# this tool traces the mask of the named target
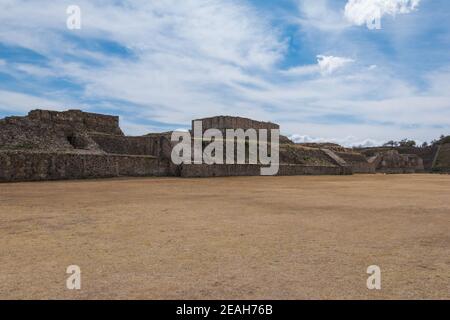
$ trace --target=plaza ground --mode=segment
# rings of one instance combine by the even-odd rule
[[[279,299],[432,299],[450,299],[450,175],[381,175],[213,178],[207,179],[154,178],[0,184],[0,299]],[[82,288],[78,291],[66,290],[66,267],[77,264],[81,268]],[[382,290],[374,291],[366,289],[367,269],[371,264],[380,266],[382,273]]]

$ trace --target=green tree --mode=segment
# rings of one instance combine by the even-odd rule
[[[414,147],[418,144],[413,140],[404,139],[400,141],[399,144],[400,147]]]
[[[394,147],[398,146],[398,142],[392,140],[390,141],[389,141],[382,145],[385,147]]]

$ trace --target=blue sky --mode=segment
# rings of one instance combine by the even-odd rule
[[[237,115],[280,123],[284,134],[292,136],[296,141],[332,141],[346,145],[377,144],[393,139],[411,138],[421,142],[431,140],[442,134],[450,134],[450,2],[446,0],[218,0],[50,1],[2,0],[0,7],[0,117],[26,114],[30,109],[43,108],[57,110],[76,109],[121,115],[121,125],[128,134],[135,135],[188,127],[191,119],[216,115]],[[78,5],[81,10],[81,30],[69,30],[66,26],[68,5]],[[379,13],[382,29],[369,29],[365,22]]]

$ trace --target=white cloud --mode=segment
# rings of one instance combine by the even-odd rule
[[[321,55],[316,64],[301,66],[280,72],[278,61],[283,61],[286,46],[285,39],[258,11],[238,1],[148,0],[122,1],[127,5],[119,5],[115,2],[78,0],[83,16],[82,30],[75,33],[66,29],[65,6],[71,2],[9,0],[0,2],[0,42],[28,48],[44,55],[48,60],[47,66],[8,64],[6,69],[16,68],[14,76],[29,82],[23,73],[55,79],[63,78],[83,88],[77,102],[89,100],[91,111],[118,110],[117,114],[124,114],[123,125],[126,133],[139,134],[159,129],[141,124],[148,120],[178,126],[189,125],[191,119],[220,114],[236,115],[281,123],[284,134],[299,133],[317,137],[329,137],[343,143],[360,143],[371,137],[381,141],[408,137],[429,140],[445,132],[434,125],[447,126],[446,119],[450,118],[449,71],[436,72],[423,79],[426,83],[423,90],[418,91],[413,84],[387,68],[385,61],[365,59],[355,49],[360,43],[333,33],[332,37],[316,38],[313,34],[314,52],[329,52],[331,45],[338,44],[336,56]],[[51,106],[65,108],[70,105],[80,107],[64,99],[61,90],[50,87],[42,92],[47,98],[0,91],[0,109],[9,112],[24,112],[34,108]],[[322,30],[332,30],[335,22],[342,23],[343,15],[338,9],[329,20],[321,19],[321,12],[332,13],[331,1],[320,0],[305,16],[305,27],[316,26]],[[133,58],[125,58],[78,46],[66,35],[79,37],[88,44],[90,40],[101,39],[117,43],[133,52]],[[351,115],[366,122],[347,124],[322,123],[318,121],[330,114]],[[414,123],[421,124],[420,128],[403,127]],[[358,64],[349,59],[345,55],[358,57]],[[355,136],[354,141],[346,142],[348,136]],[[88,59],[93,62],[94,66],[82,62]],[[375,62],[378,68],[368,68]],[[317,1],[309,0],[309,4],[314,5]],[[331,42],[324,45],[324,38]]]
[[[338,32],[349,26],[349,23],[345,20],[340,11],[333,7],[333,0],[298,0],[298,6],[301,16],[294,20],[306,29],[312,28],[315,29],[328,32]]]
[[[36,51],[48,58],[51,69],[21,65],[16,66],[16,70],[35,75],[43,75],[47,72],[83,85],[86,92],[79,98],[100,99],[118,99],[129,102],[129,112],[145,118],[170,123],[187,123],[190,118],[210,114],[229,112],[231,102],[225,98],[225,91],[232,91],[243,85],[261,86],[266,83],[249,71],[263,72],[270,71],[282,57],[287,44],[274,27],[254,10],[242,2],[213,0],[207,1],[181,1],[169,0],[151,1],[137,0],[121,5],[112,2],[79,0],[77,4],[81,7],[83,20],[82,30],[75,32],[66,29],[65,3],[43,0],[39,4],[22,0],[10,1],[0,4],[0,18],[2,25],[0,32],[0,41]],[[97,51],[90,51],[61,36],[81,36],[84,41],[99,39],[113,41],[133,51],[136,59],[123,59]],[[87,59],[98,62],[105,66],[99,68],[86,65],[80,62]],[[36,34],[36,26],[45,31],[45,38]],[[71,63],[65,56],[73,56],[78,58]],[[248,112],[245,107],[241,114]],[[28,17],[23,20],[16,17]]]
[[[126,135],[137,136],[138,136],[146,134],[153,132],[158,132],[158,129],[152,126],[144,125],[137,124],[131,121],[130,121],[125,117],[121,117],[120,120],[120,124],[119,124],[122,130],[128,134]]]
[[[54,76],[56,75],[54,71],[48,68],[45,68],[30,64],[17,64],[15,67],[16,69],[29,75],[35,76],[38,77],[47,77]]]
[[[323,74],[331,74],[335,71],[345,66],[354,61],[353,59],[331,56],[318,55],[317,58],[318,64],[320,69]]]
[[[378,146],[382,145],[382,143],[378,141],[371,139],[365,139],[365,140],[358,142],[353,143],[351,146],[354,147],[371,147]]]
[[[349,0],[345,7],[345,16],[347,20],[353,24],[361,26],[378,18],[381,18],[385,15],[389,15],[394,16],[398,14],[404,14],[409,13],[416,9],[419,6],[420,0]]]
[[[0,111],[6,111],[10,112],[23,113],[27,112],[31,109],[35,109],[40,108],[50,110],[61,110],[61,108],[64,108],[64,103],[61,101],[43,98],[27,94],[4,90],[0,90]]]
[[[281,73],[288,76],[302,76],[314,74],[320,72],[320,69],[318,64],[316,65],[306,65],[294,67],[286,70],[283,70]]]
[[[349,136],[342,138],[333,138],[313,137],[305,135],[294,134],[288,137],[294,142],[297,143],[335,143],[347,147],[358,147],[360,146],[365,147],[369,147],[378,146],[382,144],[382,142],[371,139],[358,140],[355,136]]]
[[[353,59],[333,56],[317,55],[317,65],[304,65],[293,67],[289,69],[281,71],[282,74],[287,76],[294,77],[310,76],[316,74],[320,73],[323,75],[330,75],[339,69],[341,69],[354,61]]]

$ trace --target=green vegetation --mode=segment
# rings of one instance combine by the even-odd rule
[[[393,141],[393,140],[386,142],[388,143],[383,144],[384,147],[416,147],[417,145],[417,144],[414,140],[404,139],[400,141]]]

